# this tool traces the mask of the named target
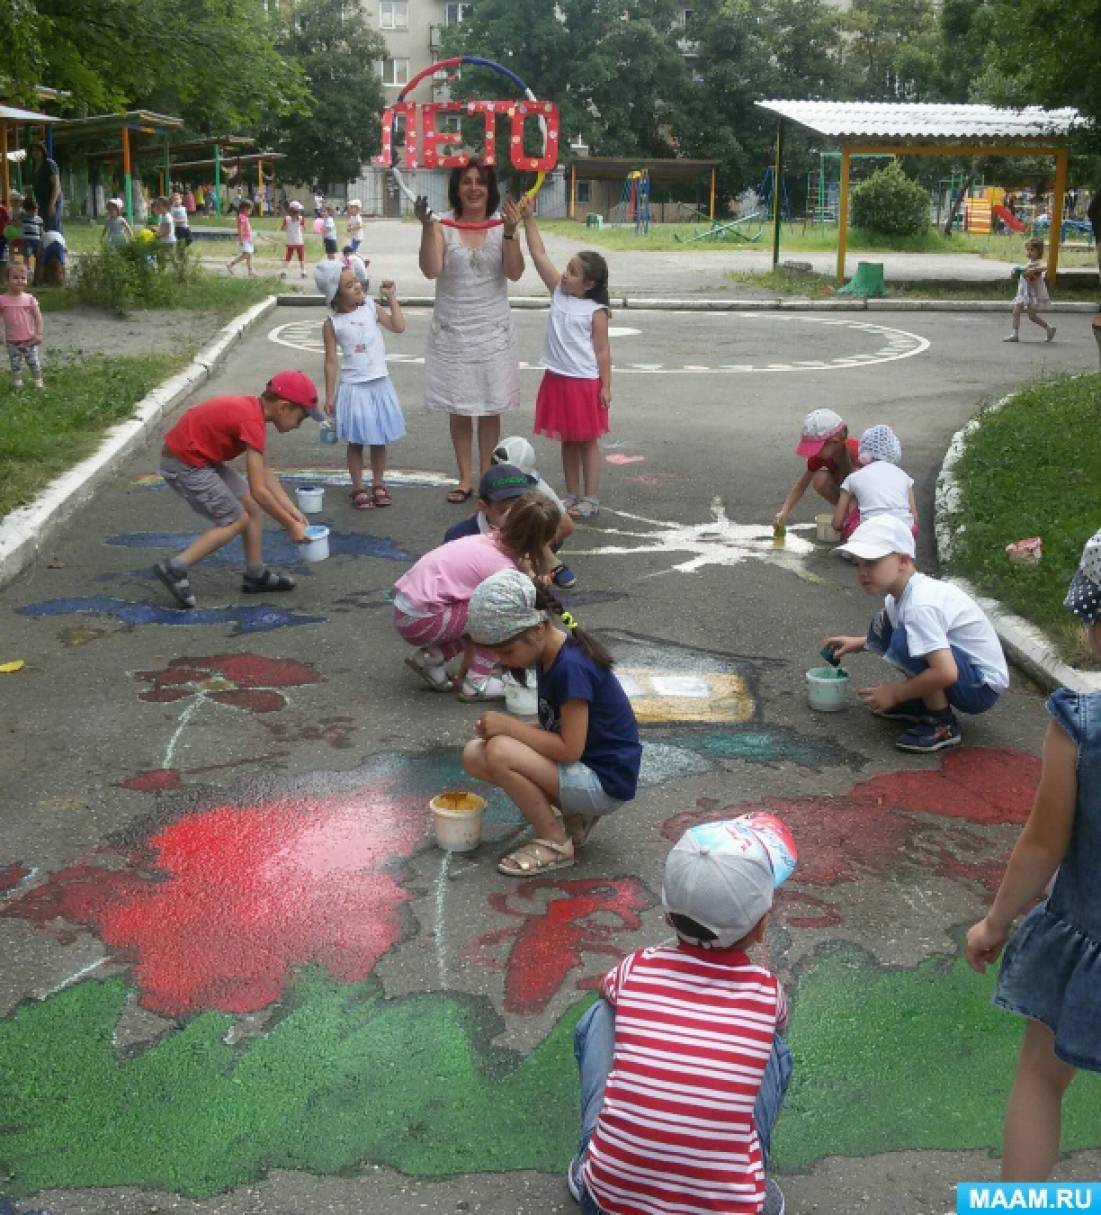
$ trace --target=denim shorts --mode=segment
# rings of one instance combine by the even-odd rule
[[[558,764],[560,809],[565,813],[598,816],[615,811],[624,802],[609,797],[605,792],[595,772],[581,761],[570,764]]]
[[[194,511],[217,526],[227,526],[237,521],[245,511],[241,500],[248,492],[248,483],[237,470],[224,463],[198,467],[188,465],[170,456],[163,456],[160,471],[166,483],[189,504]]]

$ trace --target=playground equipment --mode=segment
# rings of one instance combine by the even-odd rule
[[[1019,219],[1003,205],[995,203],[991,209],[993,217],[997,218],[1010,230],[1017,233],[1023,233],[1028,231],[1028,225]]]
[[[807,174],[806,193],[807,202],[805,224],[822,225],[837,224],[840,194],[841,153],[837,151],[819,151],[818,156],[818,170]],[[855,153],[850,155],[850,161],[854,162],[850,174],[850,183],[855,184],[865,176],[858,171],[861,162],[890,161],[895,159],[894,154],[874,153]],[[873,171],[876,166],[870,165]]]
[[[757,191],[758,198],[763,205],[763,214],[766,219],[771,221],[775,218],[774,207],[773,187],[774,171],[773,166],[769,165],[764,172],[761,183]],[[790,223],[792,219],[790,201],[787,190],[786,180],[781,176],[780,185],[780,194],[781,216]]]
[[[707,240],[714,241],[723,241],[729,239],[737,241],[753,242],[759,240],[763,230],[765,215],[761,212],[756,212],[732,221],[712,223],[710,227],[702,232],[697,230],[690,236],[682,236],[678,233],[674,233],[674,240],[679,243],[694,243]]]
[[[617,225],[633,222],[635,234],[648,235],[651,221],[651,178],[648,168],[630,172],[624,182],[619,201],[612,212],[612,224]]]

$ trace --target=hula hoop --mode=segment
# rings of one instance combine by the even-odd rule
[[[488,68],[497,72],[508,79],[523,92],[526,99],[533,102],[538,100],[532,91],[517,74],[504,66],[479,56],[469,56],[463,55],[436,62],[418,72],[404,87],[396,99],[397,103],[404,102],[408,94],[428,75],[437,73],[443,69],[466,64]],[[504,224],[502,216],[479,222],[469,222],[439,217],[429,207],[428,216],[442,225],[465,230],[487,230]],[[418,198],[405,181],[395,162],[389,168],[395,183],[409,201],[415,206]],[[532,200],[544,184],[546,172],[539,170],[532,186],[522,197]],[[539,115],[539,121],[546,151],[547,131],[545,119]],[[397,116],[396,112],[391,116],[390,137],[393,143],[393,130]]]

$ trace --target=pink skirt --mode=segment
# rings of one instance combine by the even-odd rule
[[[581,442],[594,440],[609,432],[609,411],[602,406],[600,400],[600,380],[569,377],[546,370],[537,395],[533,432],[560,442]]]

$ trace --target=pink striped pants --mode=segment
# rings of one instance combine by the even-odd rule
[[[433,649],[440,653],[444,662],[464,650],[463,635],[466,629],[468,603],[462,602],[445,605],[430,616],[412,617],[395,608],[394,625],[403,640],[416,648]],[[469,678],[478,681],[499,672],[499,663],[491,651],[475,647],[468,674]]]

